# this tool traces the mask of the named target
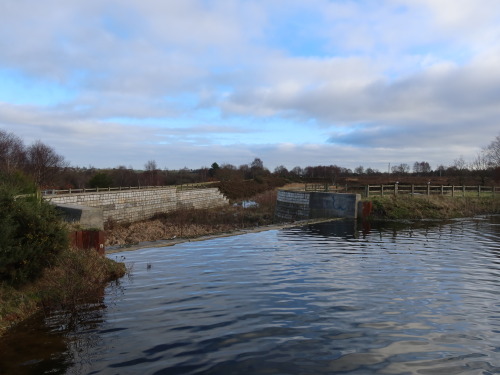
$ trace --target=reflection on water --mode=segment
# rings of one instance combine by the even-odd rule
[[[477,374],[500,374],[500,216],[453,221],[449,223],[368,227],[349,221],[335,222],[183,244],[166,248],[141,250],[123,254],[134,266],[133,276],[107,288],[105,300],[84,306],[68,320],[63,311],[25,323],[0,342],[0,372],[20,374],[58,373],[93,374]]]

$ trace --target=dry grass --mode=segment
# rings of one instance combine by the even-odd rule
[[[392,219],[396,220],[403,219],[447,219],[461,217],[467,217],[484,214],[493,214],[500,213],[500,197],[457,197],[453,198],[449,197],[435,196],[414,197],[408,196],[386,196],[382,197],[373,197],[369,199],[373,202],[373,206],[374,210],[371,217],[375,219]]]
[[[78,303],[102,296],[105,286],[109,281],[117,279],[126,273],[125,264],[115,262],[107,258],[100,256],[94,251],[86,251],[75,249],[68,249],[61,252],[57,257],[55,264],[45,270],[43,276],[35,282],[18,289],[6,284],[0,284],[0,334],[14,324],[28,317],[40,309],[64,308],[69,309],[75,307]]]
[[[251,200],[258,203],[258,207],[244,208],[240,206],[227,206],[222,208],[197,210],[193,209],[185,209],[160,215],[150,220],[143,221],[126,224],[118,224],[111,222],[106,223],[106,246],[125,246],[147,241],[152,241],[176,238],[193,238],[213,234],[224,233],[240,229],[271,224],[274,222],[274,213],[277,191],[271,190],[256,195]]]

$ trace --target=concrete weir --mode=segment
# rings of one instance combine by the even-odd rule
[[[78,193],[43,196],[44,199],[59,207],[71,221],[79,221],[84,218],[91,216],[91,212],[82,207],[91,207],[100,209],[104,221],[111,219],[117,222],[131,222],[148,219],[158,214],[174,211],[180,209],[196,209],[220,207],[228,204],[228,199],[216,188],[182,190],[175,186],[167,186],[165,187],[148,189],[98,192],[94,193]],[[96,210],[92,215],[100,215]]]
[[[277,200],[275,215],[277,219],[286,220],[302,220],[324,218],[348,218],[355,219],[358,215],[358,204],[361,199],[361,194],[355,194],[336,193],[326,192],[311,192],[287,190],[279,190]]]

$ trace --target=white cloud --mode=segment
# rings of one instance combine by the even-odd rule
[[[76,0],[72,2],[23,0],[4,0],[0,4],[0,72],[13,71],[35,87],[57,87],[68,97],[49,105],[35,97],[28,101],[31,106],[21,106],[7,100],[0,107],[0,126],[28,139],[39,138],[49,144],[55,143],[72,155],[76,164],[85,164],[90,152],[101,165],[130,164],[144,152],[162,156],[173,149],[176,155],[170,158],[197,168],[203,159],[182,153],[202,151],[236,165],[261,153],[272,163],[290,166],[312,163],[324,164],[335,154],[337,164],[348,163],[363,164],[369,149],[371,160],[390,161],[390,154],[417,160],[430,155],[447,163],[462,154],[471,158],[497,134],[500,117],[500,3],[495,0],[405,0],[367,1],[287,0],[263,1],[223,0],[144,1],[130,0]],[[324,134],[323,144],[298,142],[288,132]],[[38,96],[42,89],[25,91]],[[287,143],[293,138],[294,146]]]

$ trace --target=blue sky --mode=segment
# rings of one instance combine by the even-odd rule
[[[260,157],[268,168],[335,164],[352,169],[360,165],[385,171],[389,165],[427,161],[434,167],[451,164],[460,157],[470,161],[500,133],[500,2],[496,0],[221,0],[75,0],[68,2],[52,0],[4,0],[0,1],[0,129],[15,133],[28,144],[38,139],[51,146],[74,166],[116,167],[120,165],[142,168],[148,160],[155,160],[160,167],[169,169],[209,167],[213,162],[241,165]]]

